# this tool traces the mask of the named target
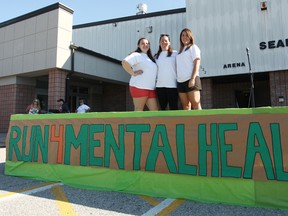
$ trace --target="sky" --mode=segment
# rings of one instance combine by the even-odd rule
[[[74,10],[73,19],[73,25],[75,25],[106,20],[123,17],[136,15],[137,11],[138,13],[137,6],[138,4],[143,3],[147,5],[148,7],[147,13],[163,11],[173,9],[184,8],[186,5],[186,0],[119,0],[63,0],[59,2],[70,8]],[[0,11],[0,23],[4,22],[11,19],[18,17],[58,2],[59,1],[47,0],[8,0],[1,4]]]

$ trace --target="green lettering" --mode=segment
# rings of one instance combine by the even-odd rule
[[[276,178],[277,180],[286,181],[288,180],[288,173],[284,171],[283,164],[283,153],[281,144],[281,140],[280,125],[275,123],[276,124],[270,124],[272,140],[273,147],[273,151],[274,161],[276,173]]]
[[[69,165],[70,165],[71,150],[71,146],[73,146],[76,150],[79,146],[80,148],[80,165],[83,166],[87,166],[88,148],[88,141],[90,140],[86,140],[89,138],[88,127],[90,125],[85,124],[81,125],[77,138],[75,136],[73,125],[69,124],[70,125],[66,125],[65,144],[64,164]]]
[[[255,160],[256,155],[259,154],[263,163],[267,178],[267,179],[272,180],[276,179],[275,178],[273,170],[273,166],[268,147],[262,131],[261,127],[259,123],[250,123],[248,134],[247,146],[246,151],[246,160],[244,168],[244,178],[248,178],[251,179],[253,174],[253,171]],[[258,145],[256,147],[256,138],[257,140]]]
[[[227,152],[233,152],[232,145],[226,143],[225,134],[228,131],[237,130],[238,128],[237,124],[235,123],[228,123],[226,124],[219,124],[219,134],[218,132],[219,138],[220,147],[221,167],[221,175],[225,177],[232,177],[239,178],[241,177],[242,169],[241,167],[236,167],[230,166],[228,165],[227,156]]]
[[[177,171],[176,165],[173,156],[170,144],[167,137],[167,133],[165,125],[156,125],[156,127],[152,138],[152,142],[148,154],[146,162],[146,167],[145,165],[147,171],[155,171],[156,163],[160,152],[162,152],[163,153],[166,164],[170,173],[176,173]],[[158,144],[162,143],[163,145],[161,146]]]
[[[206,136],[207,138],[206,124],[199,124],[198,129],[198,133],[199,153],[199,159],[198,157],[199,163],[199,175],[202,176],[207,176],[207,153],[211,151],[211,163],[212,161],[211,168],[211,176],[216,177],[220,176],[219,175],[219,153],[217,135],[217,124],[213,123],[210,126],[210,140],[211,144],[208,144],[207,140]]]
[[[19,150],[18,144],[21,138],[21,129],[17,126],[12,126],[10,131],[9,138],[9,160],[12,161],[13,156],[13,152],[14,152],[18,162],[19,161],[21,160],[20,148]]]
[[[33,126],[34,130],[32,131],[36,132],[34,134],[34,138],[33,142],[35,142],[29,146],[35,146],[33,147],[34,151],[34,156],[33,161],[39,162],[38,161],[38,150],[40,146],[40,150],[42,157],[42,162],[44,163],[48,163],[48,148],[49,130],[49,125],[45,125],[44,128],[44,138],[43,140],[42,134],[43,134],[40,126]]]
[[[146,133],[150,132],[150,125],[148,124],[130,124],[126,125],[126,131],[129,132],[134,132],[134,149],[133,166],[133,170],[140,170],[141,157],[142,151],[142,133]]]
[[[95,148],[101,146],[100,140],[95,140],[94,138],[94,134],[97,133],[103,133],[104,131],[104,126],[103,124],[100,124],[96,125],[91,125],[90,128],[90,144],[89,149],[90,149],[89,153],[90,155],[89,159],[89,164],[92,166],[103,166],[103,157],[96,157],[95,154]]]
[[[112,149],[117,163],[119,168],[120,169],[124,169],[125,145],[124,147],[124,126],[122,125],[118,125],[118,138],[119,146],[117,145],[114,134],[113,135],[113,130],[110,124],[107,124],[106,127],[105,138],[105,142],[104,161],[104,166],[106,167],[110,167],[110,160],[111,154],[110,149]]]
[[[182,124],[178,124],[180,125],[176,125],[176,145],[177,149],[178,167],[178,172],[182,174],[196,175],[197,173],[197,166],[193,165],[190,165],[186,164],[186,156],[185,141],[184,136],[185,138],[184,130],[185,132],[185,126]]]
[[[26,156],[27,135],[27,127],[29,126],[24,126],[23,130],[22,145],[22,160],[25,162],[32,162],[33,148],[33,140],[35,136],[35,131],[33,126],[32,125],[30,139],[29,145],[30,143],[29,152]]]

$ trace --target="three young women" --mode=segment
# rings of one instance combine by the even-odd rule
[[[138,46],[136,50],[125,58],[122,62],[123,67],[131,76],[129,84],[130,92],[133,99],[135,111],[143,111],[146,104],[149,110],[158,110],[157,94],[161,110],[166,110],[168,105],[171,110],[178,110],[178,95],[184,110],[193,109],[201,110],[200,91],[202,90],[199,72],[201,60],[201,52],[199,48],[195,43],[194,37],[192,31],[185,27],[180,34],[180,48],[178,53],[171,48],[169,35],[165,34],[161,35],[159,41],[159,49],[155,56],[156,62],[151,54],[150,43],[147,38],[140,38],[137,44]],[[177,81],[177,91],[176,88],[176,79]]]

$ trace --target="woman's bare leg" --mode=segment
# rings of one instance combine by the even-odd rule
[[[200,110],[202,109],[200,101],[200,91],[190,91],[192,92],[188,92],[188,98],[191,103],[191,105],[192,109],[196,110]]]
[[[182,105],[183,110],[190,110],[190,104],[189,99],[187,93],[179,93],[179,98]]]
[[[147,101],[147,97],[141,97],[137,98],[133,98],[134,108],[135,111],[143,111],[146,103]]]
[[[147,106],[150,111],[160,110],[159,109],[159,107],[158,102],[156,98],[149,98],[146,103]]]

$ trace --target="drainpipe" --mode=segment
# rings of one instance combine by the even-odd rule
[[[70,94],[69,96],[70,84],[70,79],[72,76],[74,72],[74,65],[75,51],[77,50],[78,46],[77,46],[72,42],[71,42],[69,47],[71,50],[71,68],[70,72],[66,75],[66,86],[65,97],[65,101],[68,101]]]

